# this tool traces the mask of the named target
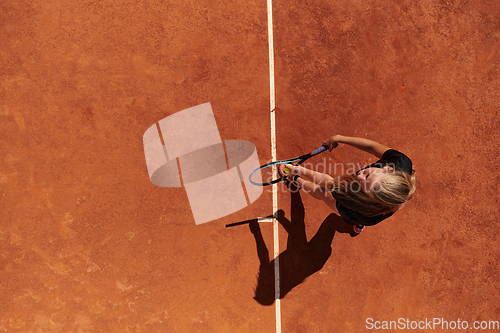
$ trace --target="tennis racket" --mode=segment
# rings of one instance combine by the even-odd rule
[[[273,162],[262,165],[258,168],[253,171],[249,176],[249,180],[253,185],[260,186],[266,186],[274,184],[284,180],[287,176],[283,176],[277,179],[272,180],[268,182],[262,183],[254,181],[252,178],[256,173],[267,168],[270,168],[275,165],[293,163],[296,165],[300,165],[310,158],[319,154],[329,149],[328,145],[324,145],[311,152],[301,156],[294,158],[283,160]]]

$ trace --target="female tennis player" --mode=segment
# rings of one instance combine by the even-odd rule
[[[353,225],[354,232],[359,233],[367,226],[374,225],[391,216],[405,204],[412,196],[415,190],[415,173],[413,169],[411,160],[404,154],[374,141],[363,138],[333,135],[322,144],[327,146],[330,152],[341,142],[375,155],[379,160],[373,164],[369,165],[354,173],[340,176],[335,179],[329,175],[311,170],[304,167],[290,164],[279,166],[279,173],[283,176],[287,176],[287,180],[311,195],[315,198],[323,201],[345,220],[349,224]]]

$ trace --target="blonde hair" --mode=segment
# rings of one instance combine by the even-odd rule
[[[411,175],[402,171],[389,171],[372,187],[372,196],[379,202],[392,206],[399,206],[405,204],[414,194],[416,186],[416,174],[413,169]]]
[[[334,197],[338,203],[345,207],[355,211],[368,217],[395,212],[405,204],[413,195],[415,191],[416,179],[416,174],[413,170],[411,175],[401,171],[385,170],[384,174],[379,182],[375,183],[370,193],[366,193],[355,174],[350,174],[339,177],[337,181],[333,181],[330,185]]]

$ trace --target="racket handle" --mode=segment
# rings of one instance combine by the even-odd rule
[[[324,145],[319,148],[311,152],[311,156],[314,156],[319,154],[323,152],[328,149],[328,146]]]

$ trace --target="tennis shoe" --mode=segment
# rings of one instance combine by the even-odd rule
[[[362,232],[364,229],[366,227],[361,225],[357,226],[359,225],[354,225],[353,228],[356,234],[358,234]]]

